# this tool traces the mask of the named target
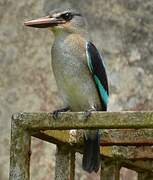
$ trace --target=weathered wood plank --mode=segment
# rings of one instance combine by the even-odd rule
[[[101,166],[101,172],[100,179],[103,180],[119,180],[120,178],[120,163],[119,165],[117,160],[116,162],[103,160]]]
[[[75,151],[71,150],[70,157],[70,180],[74,180],[75,178]]]
[[[153,149],[151,145],[152,145],[153,135],[153,130],[135,130],[131,129],[123,130],[117,130],[111,129],[113,130],[101,130],[101,154],[108,157],[112,157],[116,156],[117,157],[121,157],[129,159],[153,159]],[[83,131],[81,130],[77,131],[77,133],[74,131],[70,131],[66,130],[66,131],[53,130],[50,130],[46,131],[41,131],[41,135],[38,137],[44,140],[49,141],[56,144],[62,144],[60,143],[69,144],[80,146],[79,147],[83,145]]]
[[[149,146],[138,146],[140,147],[132,146],[126,146],[128,147],[122,146],[105,146],[101,147],[101,154],[105,156],[111,157],[115,157],[128,159],[133,160],[145,160],[150,159],[150,160],[152,159],[153,161],[153,151],[151,147]]]
[[[108,145],[104,145],[107,143],[101,143],[101,154],[108,157],[120,157],[128,159],[138,159],[136,160],[143,159],[153,159],[153,150],[152,146],[150,146],[143,144],[139,144],[139,146],[135,146],[134,147],[134,143],[137,145],[137,141],[139,138],[137,139],[137,135],[141,134],[140,138],[147,139],[151,139],[153,133],[146,130],[136,130],[135,134],[133,129],[132,131],[129,130],[127,134],[125,131],[127,130],[125,130],[121,131],[120,129],[117,135],[117,130],[111,130],[111,132],[108,131],[110,130],[102,130],[101,137],[102,140],[103,138],[108,141]],[[78,131],[78,134],[73,131],[69,132],[70,131],[62,131],[48,130],[50,131],[45,131],[45,137],[42,133],[44,133],[41,131],[41,135],[38,137],[40,138],[47,141],[57,144],[61,144],[62,143],[75,145],[81,147],[83,144],[83,136],[82,131]],[[119,137],[124,135],[125,132],[125,135],[124,139],[122,136],[122,141],[117,146],[113,144],[115,138],[117,138],[116,142],[117,141],[119,141]],[[126,140],[130,141],[131,138],[131,142],[130,146],[125,146],[126,141]],[[122,142],[123,144],[124,146],[122,146]],[[129,133],[129,138],[128,136]]]
[[[104,129],[106,130],[100,130],[100,136],[101,136],[100,140],[101,146],[110,146],[114,145],[121,146],[149,146],[153,145],[153,129],[138,129],[140,130],[132,129],[108,129],[110,130]],[[50,137],[50,141],[57,141],[65,143],[75,144],[79,144],[79,145],[83,143],[83,131],[81,130],[76,131],[60,130],[48,130],[44,131],[41,131],[41,133],[40,138],[45,135],[48,141]]]
[[[61,146],[57,146],[56,159],[55,176],[55,180],[74,180],[75,172],[75,153],[69,146],[65,145],[59,145]]]
[[[129,160],[122,157],[118,158],[114,156],[113,158],[107,157],[102,157],[102,161],[104,166],[105,164],[109,166],[109,165],[114,164],[115,166],[115,164],[119,167],[121,167],[119,168],[123,167],[133,170],[137,172],[151,173],[152,175],[153,171],[153,161],[151,160]],[[116,163],[117,161],[117,165]]]
[[[11,133],[11,140],[10,157],[10,171],[9,180],[28,180],[30,179],[30,175],[29,171],[30,167],[30,158],[31,150],[30,152],[31,137],[28,131],[27,131],[22,128],[18,128],[14,122],[14,120],[12,120]]]
[[[75,143],[79,144],[81,142],[82,134],[66,134],[62,131],[65,135],[65,138],[63,135],[61,141],[61,131],[58,132],[52,131],[53,135],[48,135],[44,133],[44,130],[53,130],[86,129],[102,129],[102,138],[101,143],[103,146],[101,150],[102,155],[109,157],[115,157],[117,161],[118,158],[127,159],[144,159],[148,158],[153,159],[152,148],[148,146],[137,147],[135,146],[130,146],[125,147],[121,146],[111,146],[114,145],[121,145],[124,141],[123,145],[132,145],[131,142],[137,142],[140,146],[143,139],[144,145],[152,145],[152,130],[139,130],[146,128],[150,129],[153,128],[153,111],[149,112],[94,112],[87,121],[83,112],[79,112],[71,113],[73,112],[59,114],[58,120],[53,119],[52,114],[48,113],[20,113],[13,115],[12,129],[11,152],[10,176],[10,180],[21,179],[29,180],[29,165],[30,143],[30,136],[28,132],[37,137],[41,138],[48,141],[57,143],[62,141],[65,143],[71,144]],[[62,155],[64,151],[59,148],[57,159],[57,167],[61,165],[59,162],[61,157],[66,159],[61,161],[67,163],[69,168],[70,166],[74,167],[70,161],[70,157],[71,153],[64,153],[64,156]],[[74,173],[70,174],[70,172],[63,177],[73,177]],[[58,176],[60,172],[56,171],[56,178],[63,176]],[[66,171],[63,163],[63,170],[61,167],[62,173]],[[124,134],[123,130],[119,130],[121,129],[126,129],[128,132]],[[17,155],[21,156],[16,160]],[[118,130],[111,130],[113,129],[118,129]],[[129,130],[126,128],[131,128]],[[146,142],[146,137],[148,138]],[[125,138],[126,140],[126,144],[125,143]]]
[[[139,172],[138,175],[138,180],[153,180],[153,173],[141,172]]]
[[[153,171],[153,161],[151,160],[133,160],[133,161],[125,159],[120,159],[120,162],[122,167],[126,167],[127,168],[135,171],[140,173],[142,172],[147,173],[151,173],[152,175]]]
[[[107,130],[105,129],[100,131],[101,135],[101,145],[104,146],[109,146],[113,145],[122,146],[131,146],[135,145],[136,146],[140,146],[145,145],[143,146],[149,145],[153,145],[153,129],[116,129],[111,129]]]
[[[54,130],[79,129],[97,129],[95,128],[102,129],[123,129],[132,128],[136,129],[149,128],[153,128],[153,111],[148,111],[150,112],[93,112],[87,121],[86,118],[84,114],[84,112],[72,112],[60,113],[57,119],[56,120],[53,118],[51,113],[20,113],[16,114],[13,116],[15,120],[18,125],[24,127],[24,128],[33,129],[49,130],[50,129]]]

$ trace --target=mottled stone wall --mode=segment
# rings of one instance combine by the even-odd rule
[[[57,107],[61,103],[58,97],[55,83],[50,66],[50,47],[53,40],[53,35],[46,30],[29,29],[23,26],[24,20],[41,16],[50,9],[58,8],[60,6],[71,7],[77,7],[87,18],[89,25],[89,30],[93,40],[99,49],[104,55],[107,67],[110,85],[110,93],[111,95],[109,109],[113,111],[126,110],[149,110],[153,109],[153,56],[153,1],[149,0],[144,1],[140,0],[88,0],[84,1],[80,0],[76,1],[70,0],[66,1],[62,0],[27,0],[29,1],[19,0],[14,1],[8,0],[1,0],[0,3],[0,145],[0,179],[4,180],[8,179],[9,156],[10,126],[10,117],[13,112],[22,111],[51,111]],[[33,141],[32,170],[32,179],[45,180],[49,180],[54,171],[54,147],[37,140]],[[80,177],[80,171],[77,170],[78,177]],[[84,173],[81,178],[85,179]]]

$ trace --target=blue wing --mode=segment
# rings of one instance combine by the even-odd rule
[[[103,109],[103,110],[107,110],[107,106],[109,98],[109,92],[108,85],[107,76],[104,64],[103,63],[102,57],[100,55],[96,47],[91,42],[87,42],[86,45],[86,49],[87,61],[89,69],[92,74],[94,80],[100,97]]]

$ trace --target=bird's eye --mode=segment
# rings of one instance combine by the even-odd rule
[[[67,13],[61,15],[61,16],[64,20],[69,21],[73,18],[73,15],[71,13],[67,12]]]

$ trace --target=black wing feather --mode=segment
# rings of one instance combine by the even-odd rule
[[[94,45],[93,43],[89,42],[87,42],[87,48],[86,46],[87,50],[88,56],[90,62],[88,63],[90,67],[91,72],[92,70],[93,77],[97,77],[100,83],[106,92],[109,97],[109,92],[107,76],[104,64],[103,63],[102,57],[100,55],[97,49]],[[108,104],[104,103],[104,99],[101,95],[100,92],[100,88],[97,83],[96,81],[97,88],[100,95],[100,97],[102,101],[103,104],[105,104],[104,106],[106,107],[107,105]],[[94,79],[95,81],[95,78]]]

